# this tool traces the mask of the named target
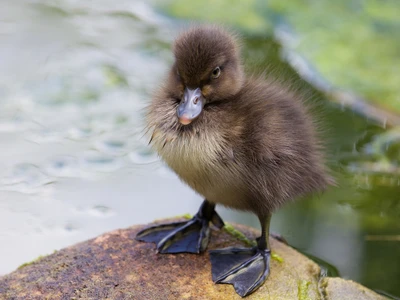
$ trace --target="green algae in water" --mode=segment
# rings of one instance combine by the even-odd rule
[[[54,18],[58,18],[61,19],[69,16],[70,14],[66,10],[62,9],[59,7],[51,5],[40,3],[35,3],[30,5],[36,10],[45,16],[50,16]]]
[[[271,31],[272,29],[272,24],[269,19],[260,14],[260,9],[263,10],[264,5],[256,0],[243,1],[237,0],[207,0],[190,2],[182,0],[175,0],[173,1],[167,1],[167,4],[164,9],[170,14],[176,17],[194,20],[192,19],[204,20],[226,24],[239,26],[249,31],[253,31],[262,32],[266,30]]]
[[[129,117],[125,115],[120,114],[116,116],[115,119],[115,123],[119,125],[121,125],[125,124],[129,121]]]
[[[293,31],[295,35],[299,35],[298,43],[294,44],[293,49],[313,64],[321,75],[335,86],[354,91],[363,96],[378,106],[400,113],[399,92],[400,73],[396,70],[400,68],[400,60],[398,55],[400,47],[400,24],[398,20],[400,9],[398,1],[383,1],[369,0],[356,2],[343,0],[335,1],[308,1],[309,5],[304,5],[304,1],[294,0],[284,2],[276,0],[272,0],[268,2],[269,9],[281,15],[281,22],[286,23]]]
[[[245,32],[258,33],[271,36],[276,35],[287,48],[295,51],[311,63],[314,70],[312,77],[322,77],[330,82],[332,86],[354,91],[376,105],[395,112],[400,113],[399,89],[400,75],[398,71],[400,64],[400,60],[398,55],[400,47],[400,24],[397,20],[400,13],[400,6],[396,0],[391,0],[380,2],[373,0],[359,1],[355,2],[343,0],[336,1],[320,0],[313,0],[306,2],[298,0],[283,1],[279,0],[263,1],[230,1],[226,0],[194,2],[189,2],[181,0],[169,0],[164,10],[171,15],[180,18],[225,24],[236,27]]]
[[[117,67],[112,65],[104,65],[103,67],[103,71],[107,81],[107,85],[111,87],[122,86],[127,86],[128,82],[125,76],[121,70]]]

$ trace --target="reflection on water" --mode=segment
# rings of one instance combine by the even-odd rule
[[[35,2],[26,1],[10,4],[0,12],[0,42],[5,46],[0,49],[0,190],[0,273],[10,272],[23,262],[113,229],[148,222],[154,219],[195,212],[202,199],[180,182],[177,177],[160,162],[147,146],[142,124],[143,108],[157,86],[172,59],[169,47],[176,33],[177,22],[158,15],[148,3],[119,0],[118,7],[109,1],[88,2],[71,0],[60,2],[55,6],[44,0]],[[251,70],[259,71],[272,64],[276,74],[310,92],[318,106],[318,114],[327,129],[326,134],[332,156],[331,165],[338,178],[339,187],[321,196],[292,204],[277,212],[273,219],[273,230],[281,233],[292,245],[337,267],[341,275],[361,282],[367,286],[400,295],[398,286],[400,258],[400,213],[399,130],[394,128],[388,130],[350,111],[327,102],[322,94],[306,83],[299,81],[298,75],[281,59],[282,47],[268,37],[245,36],[244,55]],[[251,215],[219,208],[225,220],[258,226],[258,221]]]

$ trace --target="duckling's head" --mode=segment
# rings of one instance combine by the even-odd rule
[[[226,100],[236,94],[241,90],[244,80],[243,70],[240,60],[239,48],[235,37],[226,31],[219,27],[213,26],[202,26],[195,27],[181,34],[176,40],[174,46],[174,51],[175,61],[170,74],[170,81],[180,101],[177,111],[177,115],[180,123],[186,125],[190,123],[198,117],[202,112],[205,104]]]

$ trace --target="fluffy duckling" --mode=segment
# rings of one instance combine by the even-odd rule
[[[166,82],[154,97],[148,109],[147,124],[152,134],[150,143],[171,169],[190,187],[205,198],[197,214],[189,221],[151,227],[138,233],[137,240],[157,243],[157,252],[162,253],[177,253],[182,252],[199,253],[206,249],[209,239],[209,222],[222,229],[224,223],[215,210],[216,204],[254,213],[259,219],[262,233],[255,248],[229,248],[210,251],[213,282],[233,284],[237,293],[243,297],[250,294],[263,284],[269,273],[270,250],[269,241],[269,226],[272,212],[285,203],[305,194],[324,190],[332,181],[326,171],[312,121],[306,111],[301,98],[273,80],[257,78],[245,78],[236,37],[223,29],[215,26],[199,26],[182,33],[175,42],[173,50],[175,61],[170,70]]]

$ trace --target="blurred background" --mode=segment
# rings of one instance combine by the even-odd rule
[[[117,228],[150,222],[155,219],[196,212],[202,199],[182,183],[151,151],[143,134],[143,109],[173,60],[170,48],[173,40],[179,32],[193,22],[215,22],[228,25],[243,36],[243,55],[248,71],[279,77],[309,93],[317,117],[323,125],[330,165],[340,185],[322,195],[286,206],[274,215],[271,229],[283,235],[290,244],[318,261],[329,274],[355,280],[375,290],[400,296],[400,142],[400,3],[396,0],[313,0],[303,1],[257,0],[241,1],[221,0],[192,2],[181,0],[149,1],[119,0],[112,1],[44,0],[3,1],[0,17],[0,275],[10,272],[23,263],[67,246]],[[247,224],[259,228],[255,216],[218,207],[225,221]]]

